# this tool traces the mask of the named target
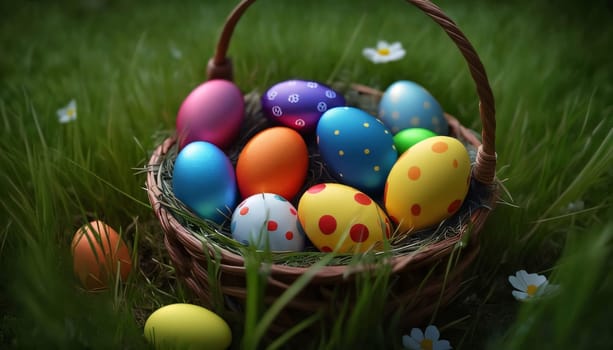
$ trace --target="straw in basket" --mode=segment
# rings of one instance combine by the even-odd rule
[[[462,141],[472,155],[472,172],[469,193],[461,210],[434,230],[420,234],[412,234],[412,238],[392,247],[391,251],[383,253],[392,281],[386,307],[387,311],[405,310],[407,320],[420,321],[432,315],[437,307],[447,304],[457,292],[464,278],[464,273],[475,258],[479,250],[479,233],[495,202],[497,191],[495,175],[495,117],[494,100],[484,68],[472,45],[456,25],[439,7],[426,0],[406,0],[434,20],[444,30],[459,49],[468,65],[479,98],[480,118],[482,126],[481,141],[475,132],[464,127],[451,115],[445,115],[450,127],[450,135]],[[171,182],[173,161],[177,154],[176,137],[170,137],[157,147],[150,158],[147,175],[147,192],[154,211],[165,233],[164,242],[177,273],[205,306],[212,306],[216,293],[220,290],[226,301],[239,306],[246,300],[247,289],[245,259],[241,250],[228,243],[227,228],[197,220],[187,211],[178,211],[179,201],[173,196]],[[275,326],[282,329],[302,320],[305,314],[318,310],[334,310],[334,297],[344,293],[348,297],[355,292],[355,277],[374,267],[350,265],[341,257],[316,270],[308,284],[282,311]],[[271,304],[294,282],[309,270],[311,264],[319,260],[326,253],[306,252],[310,258],[299,262],[285,261],[283,254],[275,255],[267,271],[268,284],[265,293],[265,302]],[[226,54],[233,31],[238,21],[254,0],[243,0],[228,17],[222,31],[214,56],[208,63],[208,79],[221,79],[232,80],[232,65]],[[261,113],[258,95],[249,94],[245,96],[246,106],[245,124],[241,132],[241,139],[245,140],[267,126]],[[355,104],[367,110],[379,99],[381,92],[362,85],[352,85],[348,94]],[[236,145],[227,152],[234,163],[243,144]],[[312,164],[317,157],[316,151],[311,148]],[[453,257],[454,263],[450,269],[445,267]],[[314,182],[326,180],[314,178]]]

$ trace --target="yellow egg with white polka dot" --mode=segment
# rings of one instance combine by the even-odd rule
[[[322,183],[310,187],[301,197],[298,206],[298,217],[303,228],[312,243],[322,252],[356,253],[371,250],[381,250],[384,246],[384,237],[389,238],[391,231],[391,222],[379,205],[370,197],[364,193],[349,186],[336,183]]]
[[[391,220],[398,225],[399,232],[409,232],[435,226],[445,219],[458,212],[463,203],[469,189],[471,167],[468,152],[463,144],[455,138],[446,136],[436,136],[424,140],[414,145],[401,155],[391,170],[386,181],[384,197],[384,205]]]

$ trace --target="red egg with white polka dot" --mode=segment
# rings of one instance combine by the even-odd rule
[[[469,156],[465,146],[457,139],[446,136],[435,136],[416,143],[400,156],[388,175],[385,187],[384,200],[384,205],[390,218],[398,227],[401,232],[413,231],[437,225],[443,220],[451,216],[459,210],[468,192],[471,168]]]
[[[247,198],[234,210],[231,221],[231,234],[234,239],[247,246],[253,246],[260,250],[269,250],[275,252],[300,251],[305,247],[306,238],[300,227],[295,207],[288,201],[280,195],[269,193],[258,193]]]
[[[334,183],[322,183],[310,187],[301,197],[298,206],[298,216],[301,224],[310,241],[322,252],[356,253],[371,250],[381,250],[384,246],[384,240],[390,237],[392,230],[390,221],[384,211],[369,196],[354,188],[346,185]]]

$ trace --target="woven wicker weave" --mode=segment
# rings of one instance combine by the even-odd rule
[[[447,304],[459,289],[465,271],[475,258],[479,250],[479,233],[494,204],[496,196],[495,115],[494,100],[484,68],[475,50],[453,21],[446,16],[436,5],[424,0],[407,0],[438,23],[457,46],[465,59],[475,84],[479,102],[482,128],[480,141],[475,132],[464,127],[452,116],[446,115],[453,136],[474,147],[476,155],[473,163],[471,189],[480,199],[479,205],[463,216],[464,222],[454,229],[455,233],[425,246],[413,252],[395,255],[388,261],[393,282],[387,304],[389,311],[407,309],[407,319],[417,321],[431,315],[436,307]],[[161,186],[160,165],[176,144],[172,136],[157,147],[150,159],[147,177],[147,192],[154,211],[165,233],[165,245],[178,274],[206,307],[211,305],[214,296],[209,281],[209,268],[215,267],[217,273],[214,285],[219,287],[223,296],[240,304],[246,299],[245,260],[239,253],[195,236],[191,230],[182,223],[164,203],[166,187]],[[276,325],[283,328],[303,319],[305,313],[323,309],[334,310],[334,296],[340,292],[350,295],[355,287],[354,278],[370,266],[330,265],[319,269],[301,293],[293,299],[280,315]],[[208,79],[232,79],[232,65],[226,54],[232,33],[239,19],[255,0],[243,0],[227,18],[214,57],[208,62]],[[270,304],[309,268],[276,263],[270,266],[265,301]],[[353,85],[354,90],[376,98],[380,96],[380,92],[361,85]],[[456,262],[450,271],[446,271],[447,263],[451,256]]]

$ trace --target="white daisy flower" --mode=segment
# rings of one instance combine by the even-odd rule
[[[558,286],[554,285],[550,285],[546,277],[542,275],[534,273],[528,273],[524,270],[516,271],[516,274],[508,277],[510,283],[516,290],[512,291],[512,295],[518,300],[525,301],[544,295],[546,293],[550,293],[556,290]]]
[[[402,339],[404,348],[414,350],[445,350],[452,349],[452,348],[448,340],[439,340],[440,334],[436,326],[430,324],[426,329],[424,334],[421,329],[415,328],[412,329],[410,335],[404,335]]]
[[[385,63],[398,60],[404,57],[406,53],[402,46],[400,42],[395,42],[391,44],[385,41],[378,41],[376,48],[365,48],[363,51],[363,55],[368,59],[374,63]]]
[[[64,124],[72,121],[76,120],[77,116],[77,107],[76,102],[73,98],[65,107],[61,108],[56,111],[58,118],[59,122]]]

